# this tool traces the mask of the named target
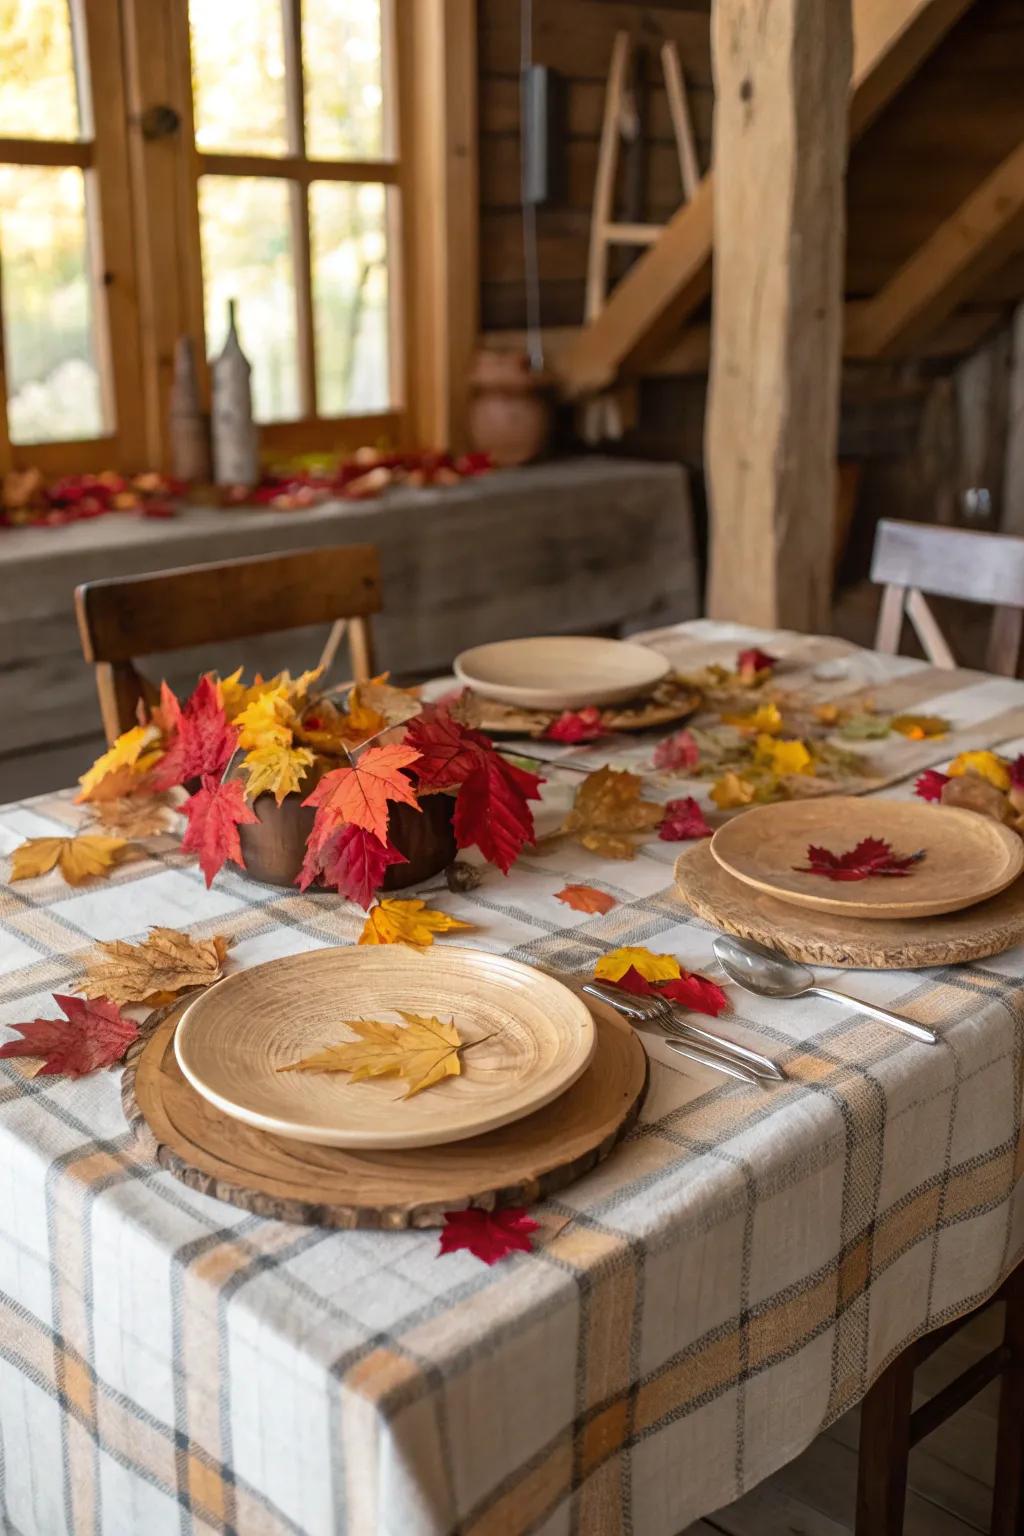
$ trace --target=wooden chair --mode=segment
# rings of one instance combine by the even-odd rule
[[[1001,1378],[996,1461],[989,1536],[1020,1536],[1024,1529],[1024,1267],[1018,1267],[995,1296],[973,1312],[923,1337],[898,1355],[869,1390],[862,1402],[858,1467],[856,1536],[903,1536],[909,1451],[996,1378]],[[1006,1313],[1002,1341],[916,1409],[913,1405],[914,1371],[925,1359],[961,1329],[998,1300],[1005,1301]]]
[[[155,689],[136,668],[133,657],[330,622],[334,625],[320,662],[329,667],[347,627],[351,663],[356,682],[369,678],[373,670],[372,636],[369,616],[381,609],[377,551],[370,545],[316,548],[123,578],[102,579],[79,586],[75,593],[76,612],[85,660],[94,664],[103,725],[109,742],[136,723],[138,703],[155,698]]]
[[[938,667],[953,668],[957,663],[925,594],[996,605],[989,636],[986,664],[990,672],[1016,677],[1024,622],[1024,539],[949,527],[885,520],[878,524],[870,578],[885,587],[875,640],[875,649],[892,655],[898,652],[905,615],[909,619],[928,658]]]

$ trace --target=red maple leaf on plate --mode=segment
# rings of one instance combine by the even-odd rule
[[[216,683],[205,674],[177,717],[175,734],[163,758],[153,769],[151,782],[156,790],[162,791],[198,778],[221,776],[237,745],[238,730],[228,722]],[[162,710],[171,710],[170,701],[174,696],[168,688],[169,699],[162,698]]]
[[[319,877],[325,885],[334,887],[342,896],[368,910],[389,866],[409,861],[391,843],[383,844],[369,831],[353,824],[344,824],[318,846],[310,839],[301,871],[295,882],[303,891]]]
[[[526,1209],[510,1207],[493,1211],[471,1208],[444,1212],[445,1226],[441,1233],[438,1256],[464,1249],[490,1266],[514,1251],[530,1252],[533,1246],[529,1234],[539,1229],[539,1223],[529,1217]]]
[[[518,768],[494,752],[481,761],[461,786],[456,801],[453,824],[457,846],[462,849],[476,844],[487,861],[494,864],[506,874],[523,847],[535,841],[534,822],[527,800],[539,798],[539,778]]]
[[[647,980],[634,967],[630,967],[616,982],[612,983],[626,991],[641,996],[661,995],[685,1009],[717,1017],[727,1006],[727,997],[722,987],[703,976],[683,970],[679,977],[655,983]]]
[[[44,1057],[38,1075],[61,1075],[79,1077],[120,1060],[140,1032],[135,1021],[124,1016],[116,1005],[105,998],[87,1000],[54,993],[54,1000],[64,1013],[66,1018],[40,1019],[11,1026],[20,1032],[22,1039],[8,1042],[0,1047],[0,1058],[27,1057]]]
[[[238,825],[255,824],[259,819],[245,800],[245,786],[239,778],[221,782],[211,776],[204,776],[199,790],[192,795],[182,808],[189,822],[181,844],[183,851],[197,852],[207,888],[227,860],[245,868],[238,831]]]
[[[742,676],[749,676],[762,671],[773,669],[778,663],[779,658],[763,651],[755,646],[739,651],[737,659],[737,669]]]
[[[835,881],[858,881],[876,876],[905,877],[913,872],[913,866],[925,858],[924,849],[909,855],[896,854],[887,841],[868,836],[846,853],[838,855],[822,847],[811,845],[807,848],[808,865],[794,867],[797,871],[824,876]]]
[[[924,800],[937,802],[941,800],[943,787],[949,780],[949,775],[936,770],[926,770],[916,779],[914,793]]]
[[[544,733],[545,738],[567,744],[574,744],[595,739],[608,733],[602,722],[601,711],[593,705],[580,711],[565,711],[547,727]]]
[[[656,769],[676,772],[695,768],[699,764],[700,754],[699,748],[690,730],[683,728],[659,743],[653,754],[653,762]]]
[[[666,814],[659,826],[659,839],[670,841],[697,839],[712,835],[712,831],[697,800],[693,796],[668,801],[665,807]]]
[[[390,802],[406,803],[416,810],[420,809],[411,781],[402,770],[415,764],[420,754],[411,746],[395,744],[366,748],[355,762],[325,774],[302,804],[318,807],[311,839],[318,848],[345,822],[365,828],[386,845]]]
[[[460,786],[486,756],[493,754],[492,742],[485,735],[462,725],[451,716],[447,709],[437,708],[413,719],[407,727],[404,741],[420,755],[414,770],[422,790],[454,789]]]

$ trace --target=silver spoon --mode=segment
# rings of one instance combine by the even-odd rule
[[[815,984],[812,972],[806,967],[755,941],[720,935],[713,942],[714,953],[731,981],[756,995],[780,999],[816,995],[870,1016],[920,1041],[935,1045],[939,1039],[931,1030],[897,1013],[841,992]]]

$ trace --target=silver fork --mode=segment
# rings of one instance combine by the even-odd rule
[[[735,1056],[699,1041],[687,1039],[685,1035],[668,1031],[658,1011],[648,1006],[649,999],[625,993],[617,988],[595,982],[583,984],[582,990],[612,1007],[631,1022],[641,1027],[654,1026],[663,1036],[667,1048],[700,1064],[752,1085],[764,1087],[768,1074],[758,1071]]]
[[[681,1032],[692,1036],[704,1046],[741,1059],[756,1075],[769,1077],[777,1081],[785,1081],[785,1073],[769,1058],[738,1043],[707,1030],[687,1019],[681,1018],[679,1011],[670,1000],[661,996],[651,995],[638,1000],[649,1005],[653,1016],[667,1034]]]

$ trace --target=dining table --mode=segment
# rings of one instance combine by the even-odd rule
[[[318,1536],[673,1536],[773,1473],[860,1400],[885,1367],[915,1340],[979,1306],[1012,1272],[1024,1248],[1022,1101],[1024,946],[967,964],[900,971],[817,971],[864,1000],[892,1006],[935,1031],[938,1045],[920,1044],[849,1006],[814,998],[760,999],[727,984],[728,1007],[714,1027],[774,1058],[786,1080],[767,1089],[725,1077],[645,1036],[651,1079],[639,1122],[599,1166],[535,1207],[534,1247],[489,1266],[464,1251],[440,1255],[437,1230],[343,1231],[266,1219],[192,1189],[158,1165],[149,1133],[125,1121],[117,1069],[77,1079],[29,1075],[21,1061],[0,1061],[0,1515],[19,1536],[183,1536],[183,1532]],[[228,866],[209,887],[175,837],[145,839],[146,856],[76,889],[54,874],[0,885],[0,1029],[53,1011],[52,994],[71,990],[95,941],[142,938],[152,924],[230,938],[229,972],[314,948],[356,943],[365,914],[333,893],[271,888]],[[505,875],[487,866],[476,889],[454,893],[434,882],[430,903],[473,926],[438,940],[498,952],[580,983],[612,948],[644,945],[718,981],[713,928],[690,911],[673,878],[682,845],[650,833],[631,860],[602,857],[567,839],[540,839]],[[866,651],[840,640],[701,620],[640,636],[686,673],[756,645],[784,662],[786,680],[828,700],[873,688],[881,707],[922,710],[950,721],[942,740],[877,742],[882,797],[909,797],[923,763],[939,767],[964,749],[1024,750],[1024,682]],[[669,781],[651,765],[657,733],[572,744],[520,740],[510,749],[544,762],[538,833],[562,819],[583,773],[606,764],[640,773],[652,799],[692,793],[707,807],[707,781]],[[81,823],[72,790],[0,807],[0,852]],[[575,881],[615,898],[606,913],[577,912],[555,896]]]

